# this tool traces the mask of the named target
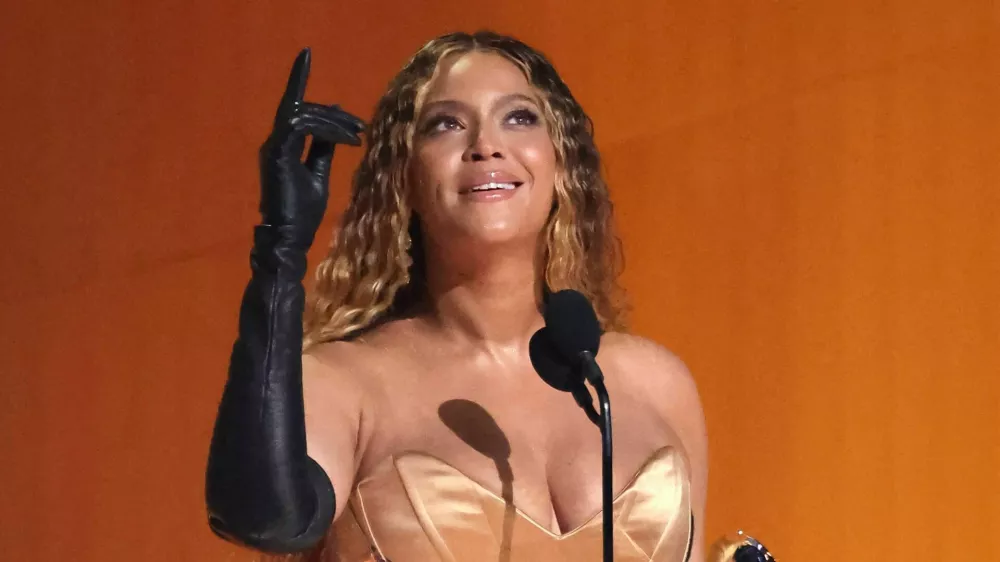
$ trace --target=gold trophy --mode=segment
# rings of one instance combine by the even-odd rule
[[[723,537],[712,545],[708,558],[713,562],[776,562],[775,558],[760,542],[746,534],[741,530],[734,536]]]

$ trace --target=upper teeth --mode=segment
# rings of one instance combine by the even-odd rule
[[[515,183],[506,183],[490,182],[476,186],[471,189],[472,192],[495,189],[501,189],[510,190],[515,188]]]

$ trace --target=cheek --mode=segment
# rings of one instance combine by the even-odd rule
[[[536,173],[540,176],[550,174],[555,167],[555,149],[550,139],[547,134],[541,133],[524,140],[520,142],[518,151],[521,160],[524,164],[532,173]]]
[[[410,185],[409,196],[411,207],[419,213],[424,214],[433,208],[433,202],[436,197],[436,188],[442,181],[447,172],[447,159],[431,146],[415,149],[409,176]]]
[[[548,138],[543,141],[525,147],[522,153],[522,161],[532,176],[535,187],[545,192],[550,199],[554,192],[554,186],[556,174],[556,157],[555,150]]]

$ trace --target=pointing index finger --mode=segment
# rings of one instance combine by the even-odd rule
[[[289,76],[287,84],[278,109],[277,120],[286,120],[291,117],[294,112],[296,105],[303,100],[309,74],[311,62],[311,51],[308,47],[301,50],[294,62]]]

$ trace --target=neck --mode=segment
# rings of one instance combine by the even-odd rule
[[[451,339],[471,344],[496,357],[501,350],[522,352],[533,332],[542,326],[540,307],[543,282],[543,268],[534,248],[493,248],[457,253],[429,243],[425,246],[427,285],[426,317]]]

